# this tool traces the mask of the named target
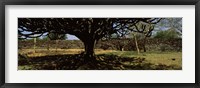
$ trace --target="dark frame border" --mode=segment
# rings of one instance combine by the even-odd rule
[[[93,87],[100,88],[113,88],[111,87],[120,88],[162,88],[160,87],[167,88],[200,88],[200,76],[199,78],[200,71],[199,66],[200,68],[199,51],[199,46],[200,42],[199,40],[200,34],[199,36],[200,30],[200,0],[122,0],[73,0],[1,0],[0,3],[0,14],[1,12],[0,19],[0,88],[28,88],[45,88],[43,87],[52,88],[66,88],[64,87],[71,88],[95,88]],[[7,5],[195,5],[195,55],[195,83],[55,83],[57,84],[43,83],[5,83],[5,33],[5,6]]]

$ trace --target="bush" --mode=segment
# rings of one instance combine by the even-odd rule
[[[104,49],[102,50],[112,49],[112,44],[108,43],[101,43],[100,46],[100,48]]]
[[[159,45],[160,47],[160,51],[164,52],[165,51],[172,51],[173,49],[174,48],[169,45],[165,44],[161,44]]]

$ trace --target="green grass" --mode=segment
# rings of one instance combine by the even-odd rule
[[[25,65],[21,66],[18,66],[18,70],[33,70],[33,66],[31,65]]]
[[[135,51],[118,51],[114,52],[106,53],[109,55],[117,55],[123,57],[136,57],[145,58],[145,60],[153,64],[164,64],[169,66],[170,65],[175,65],[181,67],[182,67],[182,52],[147,52],[143,53],[145,52],[139,54]]]

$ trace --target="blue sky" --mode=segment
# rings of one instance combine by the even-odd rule
[[[68,34],[67,35],[67,40],[79,40],[76,36]]]

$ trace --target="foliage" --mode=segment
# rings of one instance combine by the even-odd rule
[[[180,38],[180,34],[174,29],[167,29],[169,30],[159,31],[154,35],[154,38],[159,38],[168,40],[171,39],[175,39]]]
[[[112,45],[113,46],[111,43],[102,42],[98,44],[97,47],[98,47],[104,50],[113,49]],[[99,45],[100,46],[98,46],[98,45]]]
[[[66,34],[60,34],[55,32],[52,32],[48,33],[48,38],[51,40],[63,40],[67,39],[67,38]]]
[[[182,33],[182,18],[164,18],[166,19],[162,19],[159,23],[155,25],[155,28],[158,29],[158,30],[155,31],[161,30],[159,29],[173,29],[180,34],[181,37]]]

